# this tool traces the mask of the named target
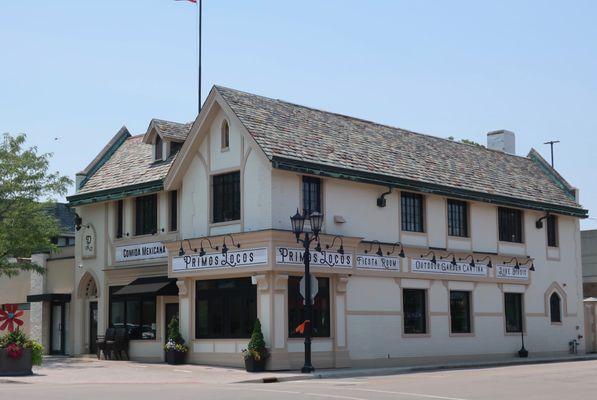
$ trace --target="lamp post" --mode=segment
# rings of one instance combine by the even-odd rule
[[[304,224],[306,216],[300,214],[297,208],[296,214],[290,218],[294,235],[295,234],[297,242],[302,244],[304,248],[304,252],[303,256],[305,272],[304,271],[305,287],[305,300],[304,315],[305,313],[304,346],[305,350],[304,355],[304,365],[301,370],[302,373],[310,373],[314,371],[311,361],[312,313],[311,283],[310,266],[310,243],[318,239],[323,221],[323,214],[316,212],[311,213],[309,217],[312,237],[309,232],[304,230]],[[304,233],[303,239],[299,236]]]

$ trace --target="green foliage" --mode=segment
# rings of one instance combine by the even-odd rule
[[[243,350],[243,355],[245,358],[251,356],[257,360],[267,357],[267,352],[260,322],[259,319],[256,319],[250,341],[249,341],[247,350]]]
[[[68,187],[71,183],[70,179],[57,173],[52,173],[48,171],[51,153],[39,154],[36,147],[23,148],[26,138],[23,134],[15,136],[4,134],[0,146],[0,275],[12,276],[23,270],[32,270],[42,273],[41,267],[27,262],[21,262],[19,258],[29,258],[34,252],[56,250],[55,246],[51,243],[51,239],[59,234],[59,226],[55,218],[48,214],[47,209],[51,203],[40,203],[42,199],[66,193]]]
[[[476,142],[472,140],[466,139],[460,139],[459,141],[460,143],[472,145],[480,147],[485,147],[485,146]],[[453,141],[455,141],[455,138],[452,136],[450,136],[446,139]]]
[[[168,330],[167,339],[168,341],[172,341],[177,344],[183,344],[184,340],[181,335],[179,329],[179,320],[177,316],[174,316],[170,321],[168,325]]]
[[[30,348],[32,352],[32,361],[33,365],[39,366],[42,364],[43,350],[43,346],[35,340],[28,338],[26,334],[20,329],[16,329],[15,331],[7,333],[0,337],[0,349],[6,349],[9,345],[14,344],[22,348]]]

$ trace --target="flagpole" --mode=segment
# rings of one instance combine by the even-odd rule
[[[201,45],[202,23],[202,0],[197,0],[198,4],[197,3],[198,15],[198,114],[201,110],[201,84],[202,78],[201,63],[202,43]]]

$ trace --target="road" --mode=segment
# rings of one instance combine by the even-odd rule
[[[47,380],[15,380],[8,378],[0,378],[0,399],[22,400],[31,399],[56,400],[76,399],[97,400],[137,399],[142,400],[211,399],[260,399],[293,400],[297,399],[330,400],[420,400],[431,399],[440,400],[523,399],[527,400],[538,399],[544,400],[559,399],[597,399],[597,361],[579,361],[574,362],[479,369],[470,369],[430,372],[388,376],[335,379],[319,379],[273,383],[227,383],[213,379],[191,378],[192,370],[182,369],[169,370],[167,377],[159,381],[136,381],[135,374],[144,374],[138,368],[128,375],[129,380],[116,379],[112,382],[106,381],[110,377],[104,376],[104,382],[89,381],[81,383],[75,379],[58,383]],[[173,379],[177,374],[184,375],[179,379]]]

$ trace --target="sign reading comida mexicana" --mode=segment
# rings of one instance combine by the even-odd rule
[[[518,269],[513,266],[509,265],[496,265],[496,278],[508,279],[512,279],[529,280],[529,271],[528,267],[524,266],[520,266]]]
[[[335,252],[324,251],[320,252],[314,251],[310,251],[311,258],[310,263],[311,266],[321,266],[334,267],[351,268],[353,265],[353,255],[348,253],[342,254]],[[276,264],[297,265],[304,265],[304,249],[300,248],[276,247]]]
[[[172,257],[172,272],[181,272],[189,270],[200,270],[220,268],[243,267],[268,264],[268,248],[256,248],[254,249],[245,249],[237,251],[229,251],[224,255],[220,253],[212,253],[201,256],[198,254],[192,254],[181,256]]]
[[[400,271],[400,258],[396,257],[378,256],[374,255],[356,254],[356,267],[360,269],[383,270]]]
[[[115,258],[116,262],[123,262],[141,260],[161,258],[167,257],[168,253],[166,248],[162,242],[153,242],[149,243],[143,243],[120,246],[116,247],[115,254]]]
[[[420,259],[412,259],[411,264],[411,272],[415,273],[432,274],[450,274],[455,275],[478,276],[487,276],[487,266],[483,264],[476,264],[473,266],[466,262],[458,262],[454,266],[450,260],[438,260],[434,265],[430,260]]]

